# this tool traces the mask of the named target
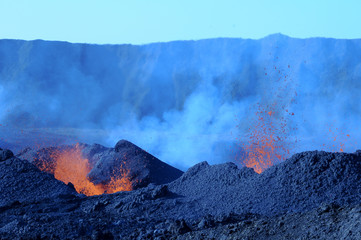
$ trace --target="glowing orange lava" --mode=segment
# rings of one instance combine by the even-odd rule
[[[357,145],[357,141],[349,134],[345,133],[342,129],[335,127],[336,123],[330,123],[332,124],[327,124],[324,126],[328,128],[327,134],[324,137],[324,142],[320,147],[322,150],[332,152],[344,152],[346,148],[347,149],[356,149]]]
[[[39,168],[43,171],[53,173],[55,178],[67,184],[70,182],[73,184],[77,192],[87,195],[87,196],[98,195],[105,193],[114,193],[120,191],[128,191],[132,190],[132,184],[128,177],[128,172],[119,170],[115,175],[118,177],[112,177],[110,182],[104,185],[102,184],[95,185],[87,178],[87,174],[90,172],[91,168],[87,158],[83,158],[82,154],[81,149],[78,144],[73,148],[69,149],[60,151],[59,150],[52,152],[51,157],[54,161],[54,164],[51,165],[44,162],[42,164]]]
[[[264,95],[264,99],[252,106],[250,111],[255,113],[253,117],[251,117],[251,124],[246,135],[246,139],[242,138],[239,138],[241,148],[243,149],[241,156],[237,156],[237,162],[241,162],[241,164],[254,169],[256,173],[260,173],[277,162],[285,160],[289,155],[292,148],[293,140],[291,141],[290,132],[297,130],[297,126],[292,126],[291,119],[295,114],[289,110],[291,104],[295,102],[295,98],[297,94],[295,90],[295,84],[290,80],[288,75],[285,74],[273,82],[269,79],[271,86]],[[278,74],[282,74],[284,73],[275,66],[273,70],[277,70]],[[272,74],[264,74],[271,78]],[[298,142],[296,138],[294,142]]]

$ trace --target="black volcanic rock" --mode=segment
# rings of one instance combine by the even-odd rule
[[[168,183],[176,179],[181,176],[183,172],[161,161],[137,146],[126,140],[120,140],[115,146],[115,148],[111,148],[96,154],[92,157],[96,163],[88,175],[90,180],[95,183],[105,183],[109,181],[111,177],[115,175],[117,168],[122,167],[126,172],[129,171],[128,175],[133,181],[135,188],[142,186],[146,186],[151,183],[160,184]]]
[[[288,212],[300,212],[312,209],[323,203],[333,203],[341,205],[356,204],[361,203],[361,156],[357,153],[332,153],[319,151],[297,153],[284,162],[268,169],[261,174],[257,174],[251,169],[244,168],[238,169],[236,165],[229,163],[210,166],[206,163],[200,163],[191,168],[180,178],[169,184],[169,190],[175,193],[199,202],[207,206],[203,214],[208,213],[216,214],[234,211],[240,213],[250,212],[267,215],[276,215]]]
[[[21,203],[26,202],[33,202],[48,198],[55,198],[61,195],[68,195],[66,194],[74,195],[76,194],[75,190],[67,186],[62,182],[57,180],[51,175],[41,171],[32,164],[27,161],[22,160],[15,157],[12,157],[0,162],[0,206],[4,206],[16,202],[16,201]],[[8,157],[12,155],[9,150],[1,150],[7,153],[3,154]]]
[[[285,211],[299,212],[316,207],[322,203],[335,203],[341,205],[357,204],[361,203],[360,199],[361,191],[361,156],[356,153],[333,153],[321,151],[313,151],[311,152],[304,152],[296,154],[286,161],[267,170],[261,175],[256,185],[259,191],[263,192],[263,199],[261,201],[265,207],[271,213]],[[267,186],[267,191],[261,186]]]
[[[134,144],[133,144],[126,140],[122,139],[123,140],[118,141],[115,146],[114,149],[117,152],[122,152],[123,149],[130,148],[134,148]]]
[[[2,150],[0,147],[0,162],[1,162],[13,157],[14,156],[13,152],[9,151],[11,150],[6,149]]]
[[[105,147],[99,144],[95,144],[89,145],[85,144],[81,144],[82,152],[83,156],[87,159],[88,159],[91,166],[91,167],[95,167],[94,166],[99,159],[93,156],[97,154],[98,154],[107,150],[108,148]]]
[[[127,192],[122,192],[89,197],[71,197],[72,195],[53,195],[52,199],[47,198],[34,202],[28,201],[24,204],[18,196],[21,192],[14,193],[7,203],[0,205],[0,239],[38,238],[73,239],[109,238],[120,239],[356,239],[360,239],[361,211],[360,187],[361,183],[361,157],[359,153],[331,153],[315,151],[299,153],[282,163],[272,167],[260,174],[255,173],[253,169],[245,168],[240,169],[233,163],[210,165],[206,162],[202,162],[191,168],[179,178],[170,183],[161,185],[150,184],[146,187]],[[27,184],[42,185],[44,180],[38,177],[39,173],[45,176],[52,176],[42,173],[29,163],[14,157],[0,163],[1,174],[4,170],[3,165],[7,164],[17,169],[10,179],[11,184],[6,181],[8,174],[0,175],[0,183],[15,187],[22,184],[21,165],[18,161],[35,170],[31,175]],[[95,164],[105,160],[103,155],[108,156],[126,153],[138,156],[144,154],[136,147],[123,141],[116,150],[95,151],[99,146],[83,146],[89,156],[93,156]],[[58,182],[53,182],[48,188],[49,194],[58,187]],[[45,196],[41,191],[32,189],[34,193],[33,198],[37,199],[38,195]],[[1,190],[9,191],[2,185]]]

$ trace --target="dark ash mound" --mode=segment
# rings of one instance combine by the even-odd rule
[[[115,146],[114,148],[110,148],[103,151],[99,151],[98,153],[91,156],[89,154],[89,159],[96,163],[88,175],[90,180],[95,183],[107,183],[114,174],[112,170],[122,165],[128,171],[131,178],[134,182],[135,187],[141,187],[146,186],[151,183],[158,184],[163,184],[168,183],[180,177],[183,173],[183,172],[161,161],[147,152],[130,142],[125,140],[120,140]]]
[[[207,213],[238,212],[249,212],[267,215],[275,215],[290,212],[298,212],[308,210],[316,207],[323,203],[336,203],[340,205],[360,203],[361,187],[361,152],[351,154],[345,153],[331,153],[320,151],[298,153],[284,162],[268,169],[261,174],[257,174],[251,169],[244,168],[238,169],[236,165],[230,163],[211,166],[204,162],[196,165],[188,170],[183,176],[169,185],[170,190],[178,194],[186,196],[195,201],[204,203],[208,209]]]
[[[33,202],[40,201],[47,198],[56,198],[62,195],[76,194],[74,189],[57,180],[50,174],[42,172],[29,162],[14,157],[12,152],[8,150],[0,150],[0,208],[16,203],[17,204],[28,202]]]

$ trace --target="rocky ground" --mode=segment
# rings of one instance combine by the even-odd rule
[[[205,162],[200,163],[191,168],[176,180],[163,184],[150,183],[133,191],[89,197],[76,193],[71,183],[67,185],[57,180],[51,174],[39,171],[31,161],[17,158],[9,150],[0,150],[0,239],[361,239],[361,152],[351,153],[331,153],[319,151],[299,153],[282,163],[268,169],[261,174],[255,173],[252,169],[244,168],[239,169],[235,164],[229,163],[214,165],[209,165]]]

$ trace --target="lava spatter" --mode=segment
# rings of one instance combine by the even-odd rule
[[[50,155],[52,162],[41,161],[38,165],[40,170],[52,173],[55,178],[67,184],[71,182],[74,186],[77,192],[87,195],[87,196],[98,195],[105,193],[114,193],[120,191],[128,191],[132,190],[132,183],[128,177],[127,171],[119,168],[112,178],[109,183],[103,184],[95,184],[90,181],[87,176],[91,169],[88,159],[87,159],[82,156],[81,148],[78,144],[73,148],[62,150],[55,149]]]
[[[276,163],[284,160],[288,157],[298,139],[291,134],[298,129],[293,123],[292,118],[295,114],[290,109],[292,104],[294,104],[297,93],[295,87],[296,85],[289,76],[277,67],[273,67],[276,74],[281,75],[273,80],[275,74],[267,74],[271,86],[267,91],[262,100],[251,106],[250,111],[254,115],[249,118],[251,123],[244,137],[238,138],[241,154],[236,155],[236,161],[242,165],[253,168],[258,174]]]

